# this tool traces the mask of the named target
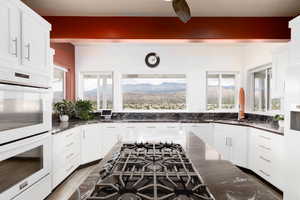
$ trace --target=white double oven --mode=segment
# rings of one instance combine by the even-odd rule
[[[50,180],[51,164],[51,121],[52,116],[51,107],[52,98],[51,89],[0,82],[0,200],[12,200],[26,199],[30,196],[30,200],[40,200],[46,197],[51,192],[51,182],[45,180]]]

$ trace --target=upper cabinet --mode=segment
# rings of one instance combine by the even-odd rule
[[[20,36],[20,13],[18,8],[10,3],[9,2],[11,1],[1,1],[0,4],[0,22],[1,26],[0,33],[0,65],[3,66],[14,66],[14,67],[18,66],[20,58],[20,41],[21,43]]]
[[[285,95],[284,94],[285,85],[286,71],[289,64],[289,52],[288,45],[284,45],[286,46],[283,46],[273,52],[273,59],[272,64],[273,62],[272,71],[272,90],[271,95],[272,93],[272,98],[281,98]]]
[[[24,84],[43,86],[50,86],[51,75],[50,70],[51,61],[50,60],[51,56],[50,51],[50,35],[51,25],[19,0],[13,0],[9,1],[0,1],[0,21],[1,25],[0,34],[0,72],[1,70],[0,80],[4,81],[13,82]]]

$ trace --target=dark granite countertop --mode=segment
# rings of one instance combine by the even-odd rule
[[[188,134],[187,137],[188,138],[185,146],[186,152],[189,157],[209,188],[216,200],[279,200],[268,187],[259,182],[245,173],[228,161],[222,160],[221,156],[214,149],[207,145],[200,139],[196,136],[192,134]],[[95,185],[100,179],[99,173],[102,166],[110,159],[113,152],[119,151],[121,144],[117,144],[112,150],[98,165],[83,183],[78,183],[78,188],[68,200],[84,200],[89,196],[94,189]]]
[[[149,119],[142,120],[138,119],[140,120],[101,120],[79,121],[72,121],[63,123],[57,122],[53,122],[52,130],[52,134],[56,134],[63,131],[82,125],[92,124],[99,123],[183,123],[181,124],[188,123],[216,123],[234,125],[251,127],[259,129],[270,132],[276,134],[282,135],[284,134],[284,130],[283,129],[273,125],[269,123],[255,122],[251,121],[225,120],[177,120],[159,119],[161,120]]]

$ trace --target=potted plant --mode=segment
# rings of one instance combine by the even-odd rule
[[[274,120],[277,121],[278,121],[279,127],[284,127],[284,115],[275,115]]]
[[[63,100],[63,101],[55,103],[54,106],[54,108],[55,112],[59,114],[60,121],[65,122],[69,121],[69,119],[74,113],[74,106],[73,102],[67,100]]]
[[[75,109],[76,117],[82,120],[89,120],[93,118],[92,114],[91,116],[92,111],[93,113],[94,107],[91,101],[89,100],[77,100],[75,103]]]

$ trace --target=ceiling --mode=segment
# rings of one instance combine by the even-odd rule
[[[174,12],[172,8],[172,3],[162,0],[21,0],[24,2],[30,7],[36,11],[41,15],[46,16],[175,16]],[[263,16],[296,16],[300,14],[300,0],[187,0],[191,8],[192,16]]]

